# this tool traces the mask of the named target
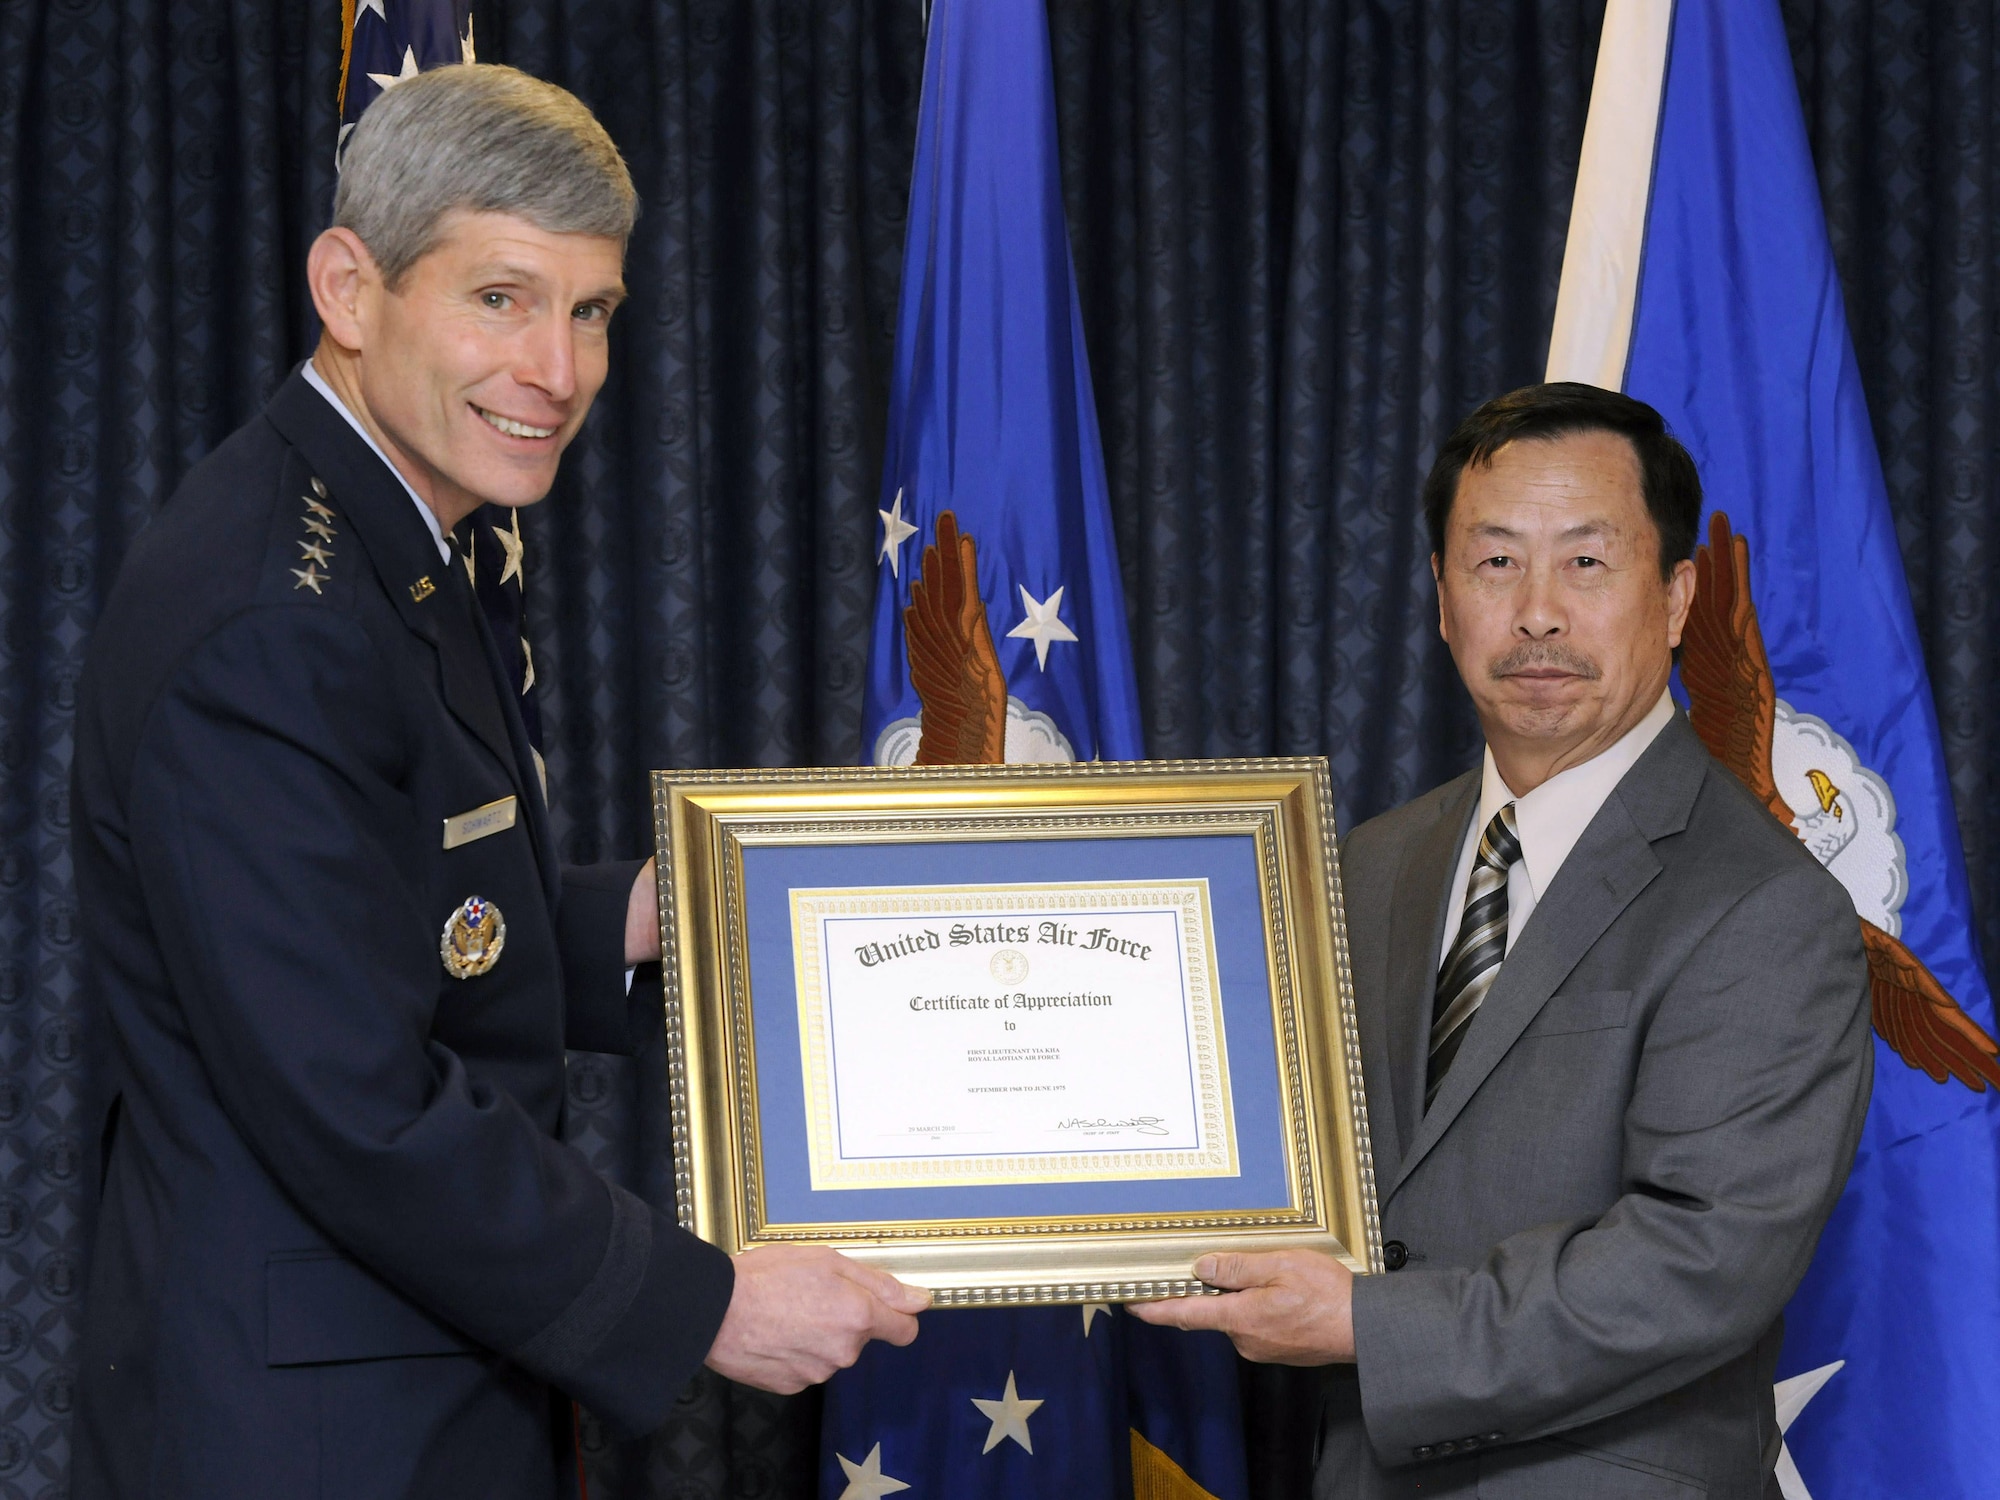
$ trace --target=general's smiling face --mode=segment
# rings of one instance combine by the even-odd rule
[[[1444,555],[1432,559],[1439,589],[1440,625],[1504,777],[1517,794],[1606,749],[1647,714],[1665,688],[1693,591],[1693,564],[1682,560],[1662,578],[1659,533],[1645,505],[1637,455],[1630,441],[1614,432],[1593,431],[1507,443],[1486,464],[1466,467],[1448,515]]]
[[[621,242],[593,235],[551,233],[510,214],[456,212],[447,218],[441,242],[412,265],[394,290],[375,282],[366,297],[364,353],[358,368],[362,399],[404,472],[443,516],[463,515],[485,502],[518,507],[540,500],[552,488],[561,454],[576,433],[608,374],[608,320],[624,295]]]

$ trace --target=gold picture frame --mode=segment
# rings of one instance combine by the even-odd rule
[[[941,1306],[1106,1302],[1202,1293],[1191,1266],[1204,1251],[1313,1247],[1364,1273],[1381,1270],[1381,1243],[1326,761],[1298,759],[653,773],[653,787],[676,1199],[682,1226],[731,1253],[770,1243],[822,1243],[930,1289]],[[908,1174],[823,1176],[813,1134],[825,1135],[813,966],[799,956],[824,913],[920,910],[941,922],[954,901],[1017,906],[1135,902],[1154,885],[1187,916],[1183,991],[1198,998],[1202,942],[1216,968],[1212,1078],[1230,1116],[1226,1155],[1211,1137],[1202,1154],[1092,1157],[1092,1172],[1013,1168],[998,1156],[933,1185]],[[1105,1182],[1103,1160],[1152,1163]],[[1013,951],[995,953],[994,974],[1027,961]],[[1220,919],[1200,923],[1214,885]],[[1129,1126],[1100,1118],[1062,1124]]]

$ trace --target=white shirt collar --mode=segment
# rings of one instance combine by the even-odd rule
[[[372,436],[316,368],[310,358],[303,367],[304,379],[327,400],[401,483],[433,538],[442,560],[448,563],[452,560],[453,550],[444,538],[438,516],[419,496]]]
[[[1669,692],[1664,692],[1646,716],[1615,743],[1591,759],[1555,775],[1529,793],[1517,797],[1502,780],[1489,747],[1485,752],[1479,813],[1473,826],[1475,839],[1505,804],[1513,801],[1524,866],[1538,900],[1613,790],[1671,719],[1677,709]]]

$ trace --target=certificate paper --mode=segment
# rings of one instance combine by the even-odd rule
[[[1215,976],[1207,880],[1105,884],[793,889],[790,897],[813,1190],[1237,1176],[1237,1141]]]

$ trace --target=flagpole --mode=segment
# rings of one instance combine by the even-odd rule
[[[1611,0],[1606,11],[1581,152],[1545,378],[1550,381],[1578,381],[1614,391],[1623,389],[1638,288],[1674,5],[1672,0]]]

